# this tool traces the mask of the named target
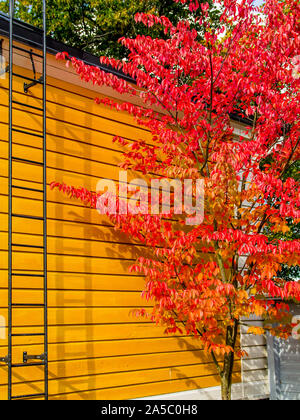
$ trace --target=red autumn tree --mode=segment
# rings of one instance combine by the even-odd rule
[[[120,61],[101,57],[100,61],[132,77],[136,83],[130,83],[111,73],[86,65],[64,53],[58,57],[68,60],[82,79],[97,85],[108,85],[121,94],[131,95],[139,99],[143,105],[136,106],[129,102],[117,103],[111,100],[95,100],[133,115],[138,123],[152,132],[153,144],[147,144],[143,141],[131,142],[116,138],[126,149],[122,168],[182,180],[205,179],[205,214],[203,222],[193,226],[185,226],[184,218],[174,214],[174,205],[167,214],[114,214],[109,216],[117,228],[143,243],[151,253],[149,257],[141,256],[131,270],[145,274],[144,297],[153,302],[153,310],[149,315],[154,322],[165,325],[168,333],[184,332],[193,335],[211,356],[221,380],[222,399],[230,399],[233,368],[235,359],[244,355],[237,340],[241,318],[255,315],[265,317],[264,328],[253,328],[248,331],[257,335],[267,331],[285,338],[290,335],[289,307],[283,301],[289,299],[300,301],[300,283],[283,281],[279,275],[281,264],[296,265],[299,260],[299,241],[279,239],[280,235],[267,236],[267,232],[287,232],[289,219],[299,222],[299,183],[284,175],[299,157],[299,44],[299,21],[300,7],[297,0],[267,0],[261,9],[254,9],[251,0],[217,2],[221,12],[219,29],[211,25],[207,5],[201,5],[201,17],[196,21],[181,21],[175,27],[167,18],[140,14],[135,19],[149,26],[161,25],[168,36],[165,40],[139,36],[135,39],[121,39],[122,44],[130,50],[129,61]],[[57,187],[67,194],[95,207],[100,194],[54,182],[51,187]],[[245,128],[243,136],[237,134],[231,124],[232,116],[239,116]],[[195,23],[204,29],[204,38],[199,39]],[[200,6],[193,0],[190,4],[191,13]]]

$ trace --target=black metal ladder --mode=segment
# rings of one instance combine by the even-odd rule
[[[15,45],[14,28],[16,21],[14,17],[15,1],[9,0],[9,65],[7,69],[9,73],[9,168],[8,191],[8,354],[4,357],[0,357],[0,363],[8,365],[8,400],[27,399],[41,397],[48,400],[48,352],[47,287],[47,201],[46,190],[47,186],[46,173],[46,51],[46,0],[41,0],[43,4],[43,54],[38,54],[26,48]],[[41,366],[44,370],[44,391],[39,393],[23,395],[14,395],[12,377],[14,369],[26,366],[29,370],[34,366]],[[22,218],[28,226],[32,220],[40,220],[43,227],[43,245],[35,245],[13,242],[14,220]],[[43,300],[39,303],[26,303],[13,301],[14,282],[16,278],[24,279],[24,289],[26,289],[27,279],[40,277],[43,287]],[[16,333],[14,323],[14,310],[24,309],[24,315],[35,307],[43,312],[43,321],[42,332],[36,333]],[[43,143],[42,161],[29,160],[13,154],[14,133],[21,133],[25,139],[39,137]],[[13,169],[16,162],[21,162],[24,166],[33,165],[42,168],[43,178],[43,187],[39,189],[26,186],[19,186],[14,184]],[[16,191],[40,192],[43,197],[43,216],[34,214],[34,206],[30,215],[13,212]],[[16,127],[13,113],[16,106],[21,106],[40,111],[42,115],[42,131],[38,134],[26,129]],[[43,270],[37,274],[32,267],[23,267],[21,271],[14,269],[14,259],[16,251],[19,247],[27,249],[38,249],[42,253],[43,265]],[[34,336],[42,336],[44,350],[42,354],[29,354],[24,347],[23,360],[18,363],[13,363],[14,337],[31,337]],[[28,93],[33,86],[38,85],[42,88],[41,107],[32,106],[13,99],[13,82],[16,78],[24,79],[24,94]],[[13,62],[14,50],[19,50],[29,54],[32,63],[33,77],[28,77],[14,72]],[[34,61],[35,56],[42,60],[42,76],[37,78]]]

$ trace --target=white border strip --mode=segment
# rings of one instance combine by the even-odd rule
[[[180,392],[160,395],[148,397],[138,398],[135,400],[174,400],[172,401],[181,400],[221,400],[221,391],[219,386],[213,387]],[[269,388],[268,381],[255,381],[255,382],[232,384],[232,400],[250,400],[269,399]]]

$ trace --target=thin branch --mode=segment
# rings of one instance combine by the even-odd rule
[[[292,147],[292,150],[287,162],[286,163],[286,164],[279,177],[280,178],[284,175],[285,171],[289,168],[289,164],[298,146],[300,142],[300,137],[299,137],[294,147],[293,149]]]

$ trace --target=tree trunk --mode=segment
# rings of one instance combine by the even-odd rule
[[[231,400],[231,394],[232,378],[234,362],[234,351],[224,355],[224,363],[223,370],[221,374],[221,390],[222,400]],[[238,331],[238,321],[236,318],[234,321],[234,325],[227,328],[227,332],[226,343],[228,345],[233,349],[235,349],[236,342]]]
[[[231,400],[231,384],[228,383],[228,379],[227,381],[226,378],[222,378],[221,385],[221,392],[222,400]]]
[[[222,400],[231,400],[231,395],[232,375],[234,359],[234,353],[230,353],[227,355],[225,355],[224,360],[224,369],[221,376],[221,392]]]

